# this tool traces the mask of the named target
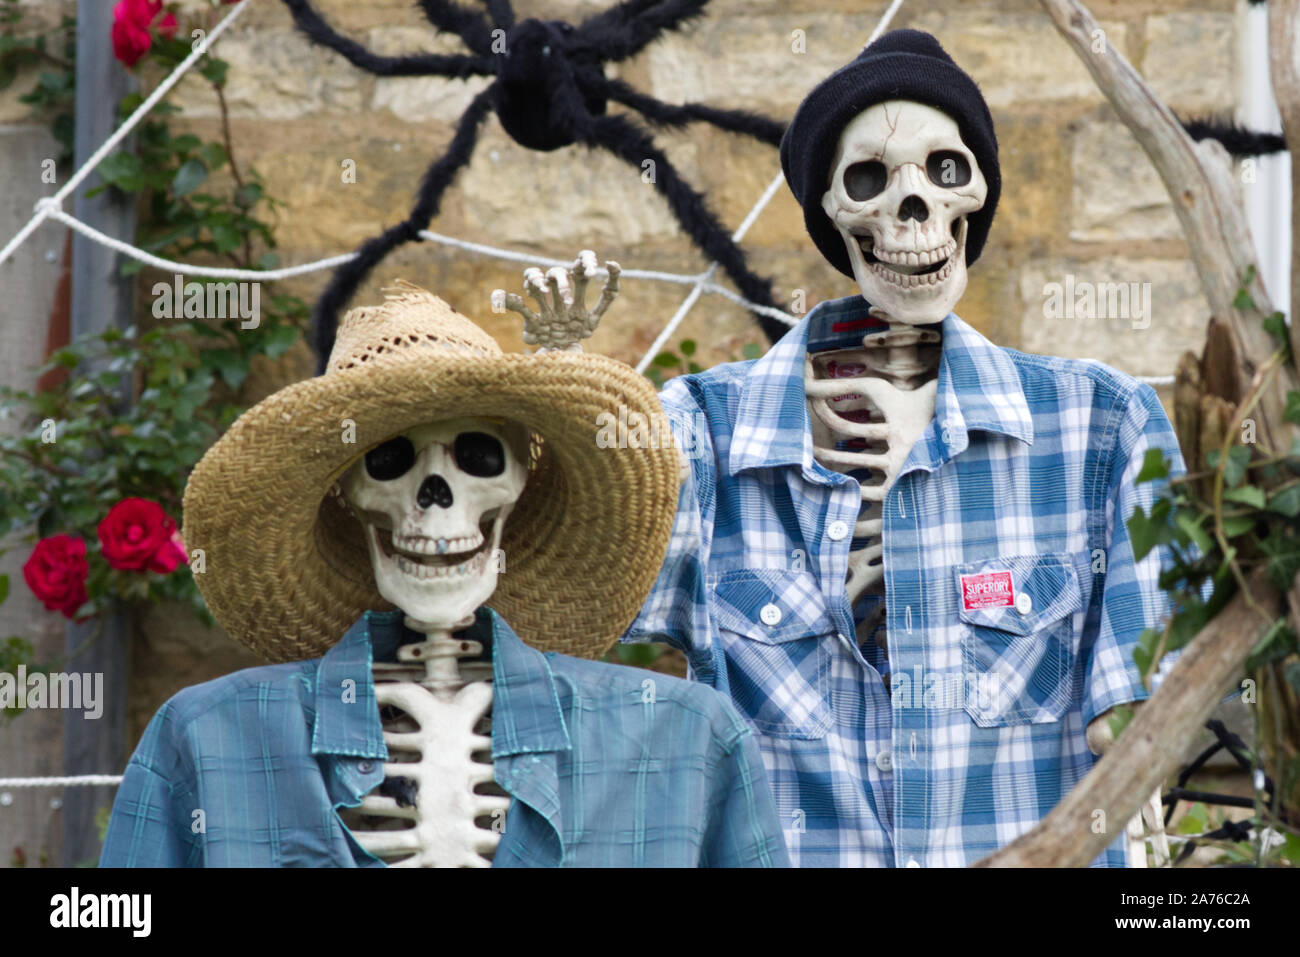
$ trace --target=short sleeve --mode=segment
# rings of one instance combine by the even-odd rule
[[[791,867],[771,788],[767,781],[760,753],[752,733],[747,728],[726,755],[718,768],[714,783],[712,803],[704,837],[701,866],[712,867]]]
[[[1136,483],[1148,450],[1159,450],[1168,465],[1170,479],[1186,472],[1175,432],[1152,387],[1141,384],[1127,406],[1118,429],[1109,480],[1107,508],[1112,531],[1107,549],[1099,633],[1086,662],[1083,713],[1085,724],[1114,706],[1147,698],[1133,654],[1143,629],[1162,627],[1170,611],[1169,599],[1157,581],[1170,556],[1166,547],[1154,548],[1138,562],[1135,558],[1127,523],[1139,506],[1149,514],[1155,502],[1168,489],[1168,479]]]
[[[176,767],[164,732],[168,719],[169,709],[165,706],[152,720],[126,769],[112,808],[109,825],[99,863],[99,867],[148,867],[171,868],[191,866],[190,843],[187,839],[190,821],[178,817],[173,785],[164,774],[152,766],[156,761],[158,767]]]

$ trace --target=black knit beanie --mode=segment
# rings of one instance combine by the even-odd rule
[[[800,105],[783,138],[780,153],[784,175],[803,211],[807,230],[822,254],[843,274],[854,275],[843,238],[821,208],[839,139],[849,121],[874,104],[899,99],[924,103],[945,112],[956,121],[964,144],[974,155],[987,183],[987,197],[983,208],[968,216],[966,264],[976,261],[985,243],[1000,192],[1001,179],[993,121],[976,83],[955,64],[932,35],[918,30],[895,30],[887,33],[865,48],[859,56],[815,87]]]

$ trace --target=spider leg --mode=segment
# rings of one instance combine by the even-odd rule
[[[508,0],[485,0],[489,15],[496,26],[508,30],[515,25],[515,14]]]
[[[312,42],[336,51],[358,68],[379,76],[416,76],[433,75],[462,78],[473,75],[492,75],[496,71],[493,62],[488,56],[421,54],[390,56],[375,54],[359,43],[338,33],[321,18],[306,0],[284,0],[297,26]]]
[[[454,0],[418,0],[418,5],[431,24],[440,30],[458,35],[475,53],[486,56],[491,54],[491,35],[487,24],[480,12],[468,10],[459,6]]]
[[[770,282],[748,270],[743,253],[708,207],[702,195],[681,179],[666,156],[646,133],[621,115],[593,117],[581,130],[580,139],[588,145],[605,148],[640,170],[647,158],[654,163],[655,185],[664,195],[675,217],[694,242],[713,260],[719,263],[744,296],[752,302],[777,308],[771,293]],[[760,314],[755,317],[769,340],[774,342],[790,330],[777,319]]]
[[[446,153],[431,164],[421,181],[414,206],[405,220],[364,243],[358,251],[357,257],[338,268],[315,306],[316,338],[320,373],[324,371],[334,341],[338,314],[375,266],[396,247],[418,239],[419,230],[425,229],[438,211],[441,198],[459,170],[469,162],[482,122],[491,110],[492,85],[475,96],[463,115]]]
[[[637,110],[653,122],[666,126],[679,127],[694,121],[706,122],[725,130],[751,136],[770,145],[779,147],[785,128],[782,123],[749,111],[719,109],[699,104],[670,105],[641,93],[620,80],[604,80],[605,88],[602,93],[611,99]]]
[[[595,55],[602,61],[618,62],[634,55],[656,38],[662,31],[674,29],[702,13],[709,0],[625,0],[615,6],[583,21],[575,30],[575,49]]]

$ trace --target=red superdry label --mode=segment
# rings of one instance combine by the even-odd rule
[[[998,571],[960,576],[964,610],[972,610],[995,607],[1012,606],[1014,602],[1012,578],[1010,571]]]

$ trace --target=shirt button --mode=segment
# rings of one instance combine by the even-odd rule
[[[781,621],[782,617],[781,609],[775,604],[769,603],[762,608],[760,612],[760,618],[762,622],[770,626],[775,626]]]
[[[893,768],[892,763],[892,754],[888,751],[881,751],[876,756],[875,761],[877,768],[882,772],[887,773],[891,772]]]
[[[917,860],[913,856],[907,860],[906,867],[911,868],[918,868],[921,866]]]
[[[837,541],[844,539],[849,533],[849,527],[847,523],[843,521],[838,520],[831,523],[827,530],[827,534],[832,540]]]
[[[1017,611],[1022,615],[1027,615],[1031,612],[1033,605],[1031,597],[1026,592],[1022,592],[1015,598],[1015,606]]]
[[[365,774],[372,772],[375,766],[373,761],[367,760],[362,760],[357,764],[357,769],[360,773]]]

